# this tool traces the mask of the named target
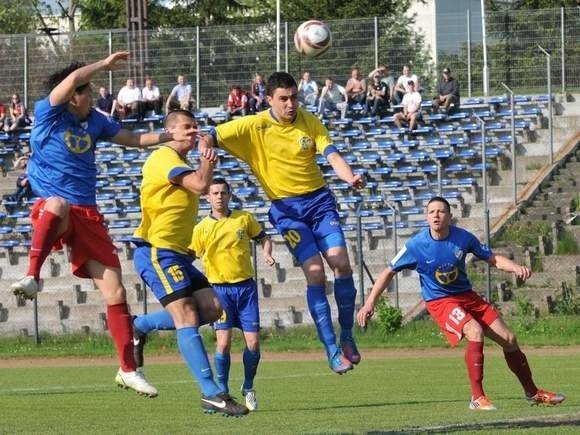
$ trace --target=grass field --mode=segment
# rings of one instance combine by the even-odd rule
[[[116,368],[113,362],[86,366],[71,361],[68,367],[0,368],[0,434],[216,434],[221,433],[284,434],[309,433],[578,433],[580,422],[580,367],[578,363],[580,348],[534,349],[527,353],[538,384],[546,388],[564,392],[569,398],[559,407],[531,407],[523,400],[521,388],[496,349],[486,353],[486,389],[499,411],[484,413],[467,410],[469,389],[464,367],[462,350],[426,350],[374,352],[353,371],[343,376],[332,374],[318,353],[295,360],[275,361],[266,354],[259,370],[256,385],[260,401],[260,409],[246,417],[237,419],[202,414],[199,405],[199,391],[182,363],[162,364],[154,361],[147,366],[148,377],[161,391],[157,399],[147,399],[115,387],[113,381]],[[240,362],[234,362],[230,382],[233,394],[241,383],[242,370]],[[44,362],[36,360],[34,364],[42,366]]]

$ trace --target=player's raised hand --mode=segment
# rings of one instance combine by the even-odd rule
[[[364,306],[360,308],[356,315],[357,323],[358,323],[360,327],[365,327],[368,322],[373,315],[374,313],[374,308],[370,307],[369,307],[365,304]]]
[[[106,70],[114,70],[117,65],[118,61],[126,61],[129,57],[129,52],[127,51],[121,51],[110,54],[104,61]]]

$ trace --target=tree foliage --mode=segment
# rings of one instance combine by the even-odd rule
[[[19,34],[32,32],[36,32],[39,25],[39,20],[32,2],[23,2],[20,0],[3,0],[0,3],[0,32],[4,34]]]

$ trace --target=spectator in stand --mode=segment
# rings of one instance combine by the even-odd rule
[[[414,87],[415,91],[420,91],[420,85],[417,75],[413,74],[410,66],[404,64],[402,75],[398,77],[395,87],[394,98],[395,104],[400,104],[404,96],[409,90],[409,82],[412,81],[414,82]]]
[[[166,113],[168,113],[172,110],[180,109],[190,111],[195,107],[195,101],[192,94],[192,89],[191,85],[187,83],[187,78],[184,74],[177,77],[177,83],[172,90],[167,99],[165,107]]]
[[[14,169],[23,171],[19,175],[16,181],[16,190],[12,196],[13,200],[19,204],[25,200],[32,197],[33,193],[30,184],[28,180],[27,170],[27,166],[29,157],[28,154],[25,154],[20,157],[14,162]]]
[[[372,78],[372,83],[369,83],[366,101],[366,110],[371,116],[375,116],[381,113],[388,104],[388,89],[385,83],[382,82],[379,73],[376,73]]]
[[[348,101],[348,95],[344,87],[334,83],[334,79],[331,77],[327,77],[325,81],[325,85],[322,90],[320,96],[318,113],[321,119],[324,115],[325,110],[332,111],[330,112],[339,110],[341,114],[341,118],[345,118]]]
[[[0,103],[0,132],[3,132],[5,128],[6,118],[6,110],[5,106],[1,101]]]
[[[452,77],[450,69],[446,67],[442,71],[442,76],[438,84],[437,91],[437,95],[433,100],[433,111],[434,113],[438,112],[440,105],[446,113],[451,113],[450,108],[451,104],[453,104],[453,111],[456,111],[459,107],[460,102],[459,85],[456,79]]]
[[[135,116],[140,119],[142,115],[142,97],[141,92],[132,78],[126,80],[126,85],[121,88],[113,105],[111,116],[116,112],[119,118],[120,119],[124,119],[130,116]]]
[[[23,128],[31,124],[31,121],[28,115],[27,110],[24,104],[20,99],[19,94],[15,93],[11,96],[10,114],[10,118],[8,121],[8,131],[13,131],[18,128]]]
[[[421,117],[421,94],[415,90],[415,81],[409,80],[407,84],[409,91],[404,96],[402,102],[403,110],[394,115],[394,122],[398,127],[402,127],[402,122],[408,122],[410,131],[414,130],[417,126],[417,122]]]
[[[95,109],[99,112],[109,117],[113,111],[114,100],[112,96],[108,91],[108,89],[104,86],[99,87],[99,95],[96,101]]]
[[[162,97],[159,89],[154,83],[152,78],[147,77],[145,81],[145,85],[141,91],[142,95],[142,108],[144,117],[148,111],[153,111],[155,115],[160,115],[162,112]]]
[[[262,74],[256,72],[254,80],[251,82],[250,86],[249,105],[248,109],[250,114],[256,113],[266,109],[269,107],[267,100],[266,89],[266,85]]]
[[[364,106],[366,98],[367,89],[366,80],[361,77],[359,68],[353,68],[351,71],[351,76],[347,81],[345,89],[347,93],[348,97],[348,104],[360,104]]]
[[[310,73],[309,71],[305,71],[298,85],[298,94],[299,102],[304,105],[316,106],[318,98],[319,90],[317,83],[311,79]]]
[[[229,120],[234,116],[246,116],[248,109],[248,98],[246,92],[238,85],[233,85],[229,94],[227,104],[227,120]]]
[[[369,79],[372,79],[374,75],[379,74],[381,78],[381,82],[387,86],[387,91],[385,99],[386,107],[388,107],[395,99],[395,85],[396,85],[394,77],[392,76],[392,72],[389,66],[384,64],[369,73]]]

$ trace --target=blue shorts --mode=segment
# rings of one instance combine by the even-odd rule
[[[233,284],[225,283],[212,285],[222,305],[223,311],[222,317],[214,323],[214,329],[219,330],[230,329],[235,327],[240,329],[245,332],[258,332],[260,328],[259,319],[259,310],[257,285],[253,278]]]
[[[295,197],[285,198],[273,201],[269,213],[269,219],[271,223],[282,235],[290,251],[300,264],[304,264],[306,260],[333,247],[347,247],[340,223],[336,201],[330,190],[325,187],[308,194]]]
[[[139,245],[134,253],[134,262],[136,271],[152,291],[158,300],[165,308],[170,302],[190,296],[197,290],[211,287],[204,275],[192,265],[192,256],[178,253],[172,250],[152,247],[148,245]]]

